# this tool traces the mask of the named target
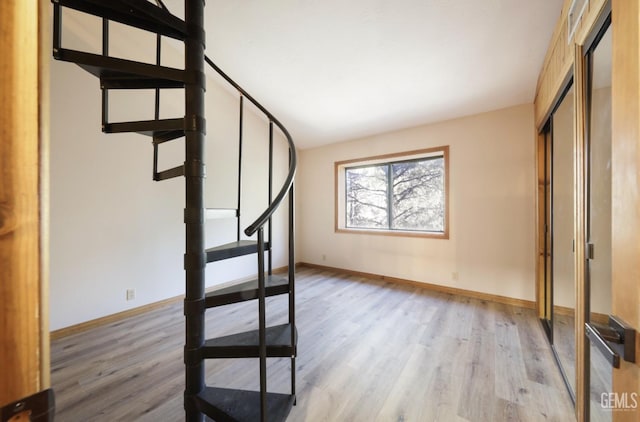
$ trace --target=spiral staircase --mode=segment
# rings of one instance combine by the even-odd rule
[[[281,421],[286,419],[295,401],[295,362],[297,350],[297,332],[295,328],[293,182],[296,166],[296,151],[290,135],[277,119],[205,56],[204,0],[185,0],[185,21],[173,15],[161,1],[130,0],[54,0],[53,53],[55,59],[75,63],[99,79],[102,96],[102,131],[106,133],[134,132],[150,138],[153,149],[153,180],[162,181],[183,176],[185,183],[185,198],[184,220],[186,236],[184,262],[186,281],[184,307],[186,335],[184,353],[185,375],[184,406],[187,421],[202,421],[206,417],[219,421]],[[204,160],[205,132],[206,126],[204,106],[206,71],[216,72],[240,94],[239,120],[237,208],[206,208],[204,197],[205,165]],[[240,192],[242,188],[242,129],[244,100],[251,102],[269,121],[269,166],[269,203],[259,217],[241,232],[240,218],[243,213]],[[205,359],[254,358],[259,360],[260,391],[251,391],[205,386]],[[208,308],[227,306],[251,300],[258,300],[258,329],[211,339],[205,339],[205,313]],[[109,56],[109,29],[112,21],[156,34],[156,64],[151,64]],[[63,15],[66,8],[102,18],[102,54],[97,54],[64,48],[62,40]],[[154,120],[116,122],[109,121],[109,92],[115,90],[142,90],[155,89],[155,116]],[[209,263],[225,260],[245,255],[256,255],[256,279],[217,290],[205,292],[205,271]],[[272,215],[284,202],[288,198],[288,273],[284,276],[272,275]],[[291,392],[286,394],[267,391],[267,362],[268,358],[289,358],[291,369]],[[289,149],[289,167],[284,183],[273,196],[273,150],[275,127],[284,135]],[[210,219],[226,219],[236,225],[237,234],[235,242],[209,247],[205,244],[205,226]],[[163,170],[158,168],[159,145],[185,138],[185,159],[183,165]],[[184,90],[185,116],[167,119],[160,119],[160,97],[162,90]],[[177,69],[160,65],[162,36],[184,42],[184,69]],[[288,323],[274,326],[266,326],[265,297],[288,296]]]

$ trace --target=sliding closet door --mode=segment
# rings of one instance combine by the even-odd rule
[[[575,317],[574,244],[573,238],[574,222],[574,124],[575,104],[573,82],[569,80],[550,116],[539,139],[538,151],[539,157],[539,198],[540,208],[539,215],[542,240],[540,244],[541,249],[540,271],[544,305],[541,311],[541,320],[570,394],[575,403],[576,370]]]
[[[573,191],[574,187],[573,171],[574,111],[574,92],[571,86],[552,117],[553,138],[552,157],[552,211],[552,273],[553,295],[553,347],[563,372],[564,377],[570,392],[575,398],[576,366],[575,323],[575,293],[573,240],[574,218]]]
[[[612,210],[611,195],[612,191],[611,118],[611,76],[612,48],[611,29],[607,23],[588,52],[585,58],[588,77],[587,98],[588,123],[587,128],[587,245],[587,275],[588,295],[587,313],[588,322],[606,326],[611,313],[612,293],[611,285],[612,275],[611,256],[612,222]],[[612,413],[608,402],[602,398],[612,391],[612,365],[594,343],[590,342],[588,354],[589,371],[590,421],[611,421]]]
[[[539,159],[539,189],[538,193],[539,197],[539,215],[540,235],[539,251],[540,285],[543,292],[542,299],[544,305],[542,309],[541,320],[544,329],[550,342],[553,343],[552,312],[553,297],[552,297],[553,289],[551,271],[551,183],[551,159],[552,153],[551,148],[552,144],[551,125],[551,121],[549,121],[539,139],[538,149]]]

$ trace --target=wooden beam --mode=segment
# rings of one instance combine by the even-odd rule
[[[41,284],[43,277],[41,246],[41,234],[42,226],[40,200],[40,114],[39,97],[41,76],[48,74],[48,60],[42,64],[40,47],[39,20],[45,3],[37,0],[2,0],[0,4],[0,51],[3,55],[0,67],[0,172],[0,315],[0,406],[33,394],[46,387],[47,378],[42,375],[48,373],[47,358],[41,354],[43,329],[42,299]]]

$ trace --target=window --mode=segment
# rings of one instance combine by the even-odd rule
[[[448,146],[430,149],[340,162],[335,163],[336,177],[336,230],[340,231],[448,238]]]

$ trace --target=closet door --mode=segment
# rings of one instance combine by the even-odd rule
[[[608,326],[608,317],[611,313],[612,295],[612,175],[611,65],[612,61],[612,47],[611,28],[607,19],[585,56],[587,75],[587,140],[586,160],[587,182],[586,211],[587,225],[586,229],[587,243],[586,253],[587,313],[586,318],[589,325],[604,327]],[[613,367],[606,354],[598,346],[598,341],[591,340],[587,354],[590,407],[590,421],[612,421],[612,408],[609,402],[609,393],[613,391],[612,380]]]
[[[566,93],[552,116],[552,157],[551,186],[551,228],[552,238],[551,242],[553,301],[552,325],[553,329],[552,343],[554,352],[562,370],[563,377],[572,396],[575,400],[576,373],[575,308],[574,256],[573,249],[574,212],[573,195],[574,186],[573,155],[574,127],[573,123],[574,113],[574,91],[572,86]]]
[[[575,104],[573,81],[571,77],[567,82],[538,140],[539,216],[540,235],[539,252],[539,273],[543,304],[540,315],[543,328],[544,328],[568,390],[574,403],[576,387],[575,296],[574,246],[573,235],[575,215],[573,194],[574,190],[574,126]]]
[[[539,199],[539,267],[540,287],[542,290],[542,298],[543,306],[541,312],[541,322],[550,343],[553,344],[552,311],[553,300],[552,296],[553,290],[551,271],[551,152],[552,141],[551,130],[551,118],[540,135],[538,147],[539,165],[538,173],[539,181],[538,191]]]

